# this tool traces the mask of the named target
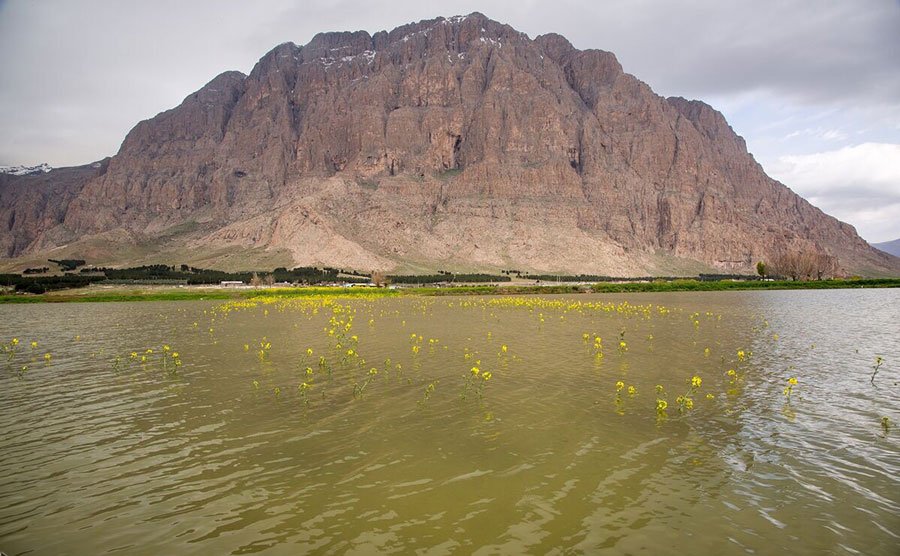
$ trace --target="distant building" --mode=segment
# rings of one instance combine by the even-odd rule
[[[241,281],[221,281],[219,286],[226,287],[239,287],[244,286],[244,283]]]

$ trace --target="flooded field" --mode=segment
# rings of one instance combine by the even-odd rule
[[[0,306],[0,549],[8,554],[347,554],[570,554],[664,554],[895,554],[900,542],[900,422],[900,289],[501,297],[361,297],[271,298],[237,302],[159,302]]]

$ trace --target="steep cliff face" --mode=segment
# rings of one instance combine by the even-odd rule
[[[41,251],[63,244],[71,237],[71,233],[61,228],[60,224],[64,219],[71,204],[81,193],[85,184],[105,172],[109,158],[99,162],[83,166],[25,173],[21,175],[0,173],[0,259],[14,257],[26,252]]]
[[[135,126],[109,163],[47,211],[25,199],[25,187],[0,184],[4,214],[12,207],[32,206],[30,218],[17,217],[7,228],[16,238],[2,241],[6,256],[17,256],[68,243],[70,250],[97,234],[154,245],[142,256],[186,260],[190,253],[251,247],[286,252],[294,264],[322,264],[369,269],[514,268],[547,271],[629,274],[712,269],[744,271],[785,251],[810,250],[835,256],[846,271],[897,272],[900,262],[869,247],[852,228],[826,215],[765,174],[721,115],[702,102],[656,96],[645,83],[624,72],[611,52],[578,50],[557,34],[534,38],[478,14],[424,21],[386,32],[322,33],[303,48],[287,42],[267,53],[247,76],[233,71],[221,75],[173,109]],[[180,256],[165,250],[177,244]]]

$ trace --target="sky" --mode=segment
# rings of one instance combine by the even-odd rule
[[[248,73],[258,59],[275,45],[288,41],[303,45],[320,31],[363,29],[372,33],[422,19],[479,12],[533,36],[553,31],[566,36],[578,49],[596,48],[614,52],[625,70],[650,85],[657,94],[704,100],[723,113],[765,171],[829,214],[851,224],[871,243],[900,238],[900,0],[551,0],[429,2],[424,0],[269,0],[263,3],[240,0],[78,0],[0,0],[0,165],[49,163],[53,166],[79,165],[113,155],[133,125],[175,105],[221,72],[235,69]]]

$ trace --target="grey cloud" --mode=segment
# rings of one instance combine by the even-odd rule
[[[600,2],[592,5],[588,14],[560,24],[568,27],[568,36],[580,47],[603,47],[616,52],[626,69],[667,94],[702,96],[767,88],[803,101],[815,102],[855,98],[896,104],[900,94],[900,3],[884,0],[812,2],[797,0],[774,2],[734,2],[695,0],[684,2]],[[573,1],[564,4],[575,8]]]
[[[284,40],[305,43],[318,31],[363,29],[373,32],[420,19],[480,11],[533,36],[552,31],[566,35],[578,48],[599,48],[615,52],[625,67],[662,94],[702,98],[721,97],[766,89],[793,103],[832,103],[840,106],[881,104],[900,105],[900,3],[884,0],[806,2],[801,0],[740,2],[700,0],[676,2],[640,0],[579,1],[573,0],[506,2],[495,0],[447,2],[316,0],[302,2],[274,0],[261,4],[233,1],[177,1],[133,2],[85,0],[79,2],[7,0],[0,5],[0,164],[49,161],[54,164],[80,163],[114,153],[126,132],[138,121],[173,106],[221,71],[236,69],[247,72],[261,55]],[[77,143],[64,139],[77,134]]]

